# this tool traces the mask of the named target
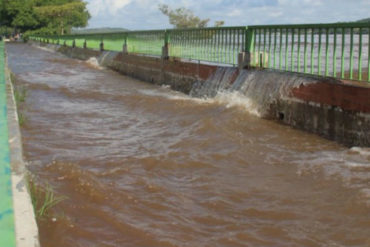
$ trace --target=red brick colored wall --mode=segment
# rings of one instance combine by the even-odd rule
[[[361,87],[356,85],[342,84],[333,83],[327,82],[318,82],[320,83],[306,85],[302,85],[298,88],[292,89],[292,95],[297,98],[302,100],[307,101],[323,104],[340,107],[344,110],[353,111],[359,112],[370,113],[370,87]]]

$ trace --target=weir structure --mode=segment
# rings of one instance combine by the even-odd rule
[[[370,146],[370,23],[335,23],[331,24],[250,26],[211,28],[137,31],[103,34],[87,34],[54,36],[30,36],[32,43],[53,48],[71,57],[87,60],[91,57],[96,57],[102,65],[136,78],[153,83],[170,85],[172,89],[190,93],[195,84],[207,84],[220,67],[229,68],[235,67],[234,75],[229,77],[229,81],[217,82],[223,85],[222,90],[234,89],[233,83],[243,84],[248,83],[244,87],[255,90],[244,94],[251,98],[260,93],[259,88],[274,90],[274,99],[267,101],[263,101],[268,109],[262,117],[276,120],[296,128],[308,131],[350,146]]]

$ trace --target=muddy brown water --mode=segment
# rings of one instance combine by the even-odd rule
[[[27,120],[22,129],[24,152],[30,170],[41,184],[50,184],[57,195],[69,198],[54,207],[55,214],[53,218],[39,222],[42,247],[139,246],[364,246],[370,246],[370,149],[353,148],[348,149],[333,142],[256,117],[243,107],[222,101],[194,99],[165,87],[147,84],[85,62],[71,59],[60,54],[21,44],[8,44],[6,48],[10,67],[18,79],[28,90],[24,110]]]

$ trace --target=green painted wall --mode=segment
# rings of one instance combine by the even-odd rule
[[[14,218],[13,210],[11,178],[10,159],[8,137],[7,114],[6,92],[4,66],[4,43],[0,41],[0,247],[15,247],[15,241]]]

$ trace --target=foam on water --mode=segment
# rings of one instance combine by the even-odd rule
[[[34,47],[41,50],[49,52],[54,53],[56,52],[55,47],[51,46],[47,46],[43,47],[42,46],[32,45]]]
[[[341,180],[347,188],[356,188],[361,192],[363,197],[370,206],[370,190],[367,185],[368,185],[370,170],[370,153],[369,148],[364,148],[354,147],[350,149],[345,149],[341,152],[333,151],[313,152],[300,154],[296,162],[298,167],[297,172],[298,175],[308,174],[306,173],[315,174],[323,173],[328,179],[333,178]]]
[[[89,59],[85,61],[86,63],[87,64],[92,67],[96,69],[100,70],[104,69],[99,65],[99,62],[97,58],[95,57],[90,57]]]

